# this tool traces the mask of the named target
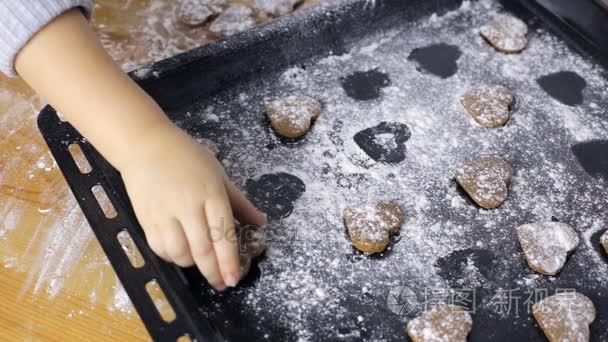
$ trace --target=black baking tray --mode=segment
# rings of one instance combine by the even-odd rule
[[[153,340],[174,341],[182,335],[198,341],[296,340],[296,334],[285,327],[257,326],[254,320],[238,311],[238,298],[225,293],[223,309],[209,314],[205,308],[212,303],[213,293],[194,269],[180,269],[157,258],[146,244],[143,232],[136,219],[119,173],[67,122],[62,122],[52,107],[47,106],[39,114],[38,125],[51,151],[102,247]],[[441,14],[460,7],[463,2],[455,0],[350,0],[301,11],[271,23],[171,58],[131,73],[140,86],[154,98],[174,121],[182,121],[188,114],[186,108],[221,91],[253,79],[327,56],[344,54],[361,39],[374,32],[380,32],[436,13]],[[591,1],[576,2],[579,8],[563,11],[572,1],[503,1],[504,8],[525,19],[542,18],[536,25],[548,25],[566,40],[607,66],[606,47],[608,16],[598,3]],[[532,341],[543,341],[543,334],[528,317],[518,317],[507,322],[477,314],[470,341],[508,341],[520,338]],[[608,340],[608,293],[605,289],[580,289],[593,300],[599,315],[592,326],[593,341]],[[388,311],[377,310],[377,314],[365,323],[368,332],[346,340],[374,339],[370,332],[378,325],[400,332],[396,336],[406,339],[405,324]],[[162,320],[144,287],[153,278],[159,283],[176,314],[176,319],[168,323]],[[146,261],[142,268],[134,269],[127,259],[115,236],[126,228]],[[90,190],[95,184],[103,187],[117,212],[117,217],[107,220]],[[93,169],[87,175],[80,172],[67,148],[72,143],[79,144]],[[320,330],[311,332],[314,340],[335,340],[322,332],[334,329],[343,335],[349,333],[345,327],[323,328],[323,322],[317,322]],[[208,126],[185,127],[190,134],[207,136],[221,133]],[[349,303],[353,314],[376,305],[368,299]],[[241,286],[255,286],[255,271]],[[570,274],[561,277],[565,285],[577,274],[572,269]],[[377,306],[385,306],[385,298],[381,298]]]

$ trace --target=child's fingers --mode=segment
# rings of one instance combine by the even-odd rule
[[[234,220],[228,197],[222,187],[222,191],[218,191],[213,197],[213,199],[205,202],[205,210],[207,222],[211,233],[212,241],[222,276],[226,285],[233,287],[236,286],[240,278],[237,241],[234,226]]]
[[[220,272],[213,245],[211,241],[209,229],[207,226],[203,207],[191,217],[184,219],[184,229],[189,245],[192,256],[199,270],[211,286],[219,290],[225,289],[225,284]]]
[[[162,234],[158,225],[154,224],[142,224],[147,242],[152,251],[165,261],[170,262],[172,261],[165,249],[164,243],[163,241]]]
[[[180,222],[175,218],[171,218],[165,227],[162,228],[162,236],[165,243],[165,248],[166,252],[174,263],[182,267],[188,267],[193,265],[194,263],[185,233]]]
[[[225,183],[226,190],[235,216],[240,223],[251,224],[260,227],[267,223],[266,216],[259,211],[257,209],[230,180],[226,178]]]

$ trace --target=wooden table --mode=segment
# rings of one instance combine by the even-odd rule
[[[103,253],[37,129],[35,121],[37,113],[44,103],[21,81],[0,76],[0,341],[49,341],[150,340],[148,334]],[[164,20],[175,8],[176,1],[158,0],[97,0],[93,23],[108,50],[125,69],[131,69],[197,46],[216,38],[203,27],[192,29]],[[244,0],[230,1],[248,4],[252,2]],[[307,6],[318,0],[306,0]]]
[[[35,114],[40,102],[29,89],[18,81],[1,78],[0,83],[0,197],[0,340],[5,341],[125,340],[149,340],[145,329],[138,317],[99,246],[40,135],[35,124]]]

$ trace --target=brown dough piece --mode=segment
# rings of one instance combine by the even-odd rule
[[[212,32],[224,36],[228,36],[245,30],[255,26],[256,22],[253,16],[253,10],[246,6],[238,4],[233,4],[225,10],[210,24],[209,29]]]
[[[574,250],[579,243],[579,237],[573,228],[566,224],[558,222],[538,222],[517,227],[517,233],[518,239],[523,251],[529,267],[536,272],[548,275],[554,275],[560,271],[565,264],[568,253]]]
[[[289,13],[293,12],[295,5],[302,2],[302,0],[254,0],[254,4],[255,8],[262,12],[266,15],[270,17],[277,17],[285,15]]]
[[[508,192],[508,186],[513,172],[509,163],[501,159],[493,157],[484,157],[478,160],[470,162],[458,169],[456,173],[456,179],[462,187],[477,204],[484,208],[489,209],[497,208],[505,202]]]
[[[266,251],[266,246],[265,235],[263,230],[264,229],[249,225],[247,226],[237,226],[236,230],[239,244],[239,258],[241,279],[247,275],[250,269],[253,259],[261,256]]]
[[[526,24],[519,19],[509,15],[499,15],[494,20],[480,28],[480,34],[485,40],[497,50],[506,53],[517,53],[523,51],[527,44],[527,35],[528,29]]]
[[[346,227],[354,247],[367,254],[380,253],[384,251],[389,244],[390,236],[399,231],[400,227],[403,222],[403,215],[401,210],[398,205],[390,202],[381,201],[373,204],[360,207],[348,208],[344,210],[344,219]]]
[[[315,99],[305,96],[289,96],[284,98],[275,100],[267,103],[265,107],[267,115],[273,128],[281,135],[290,138],[296,138],[305,135],[309,130],[313,120],[317,119],[321,112],[321,104]]]
[[[461,103],[468,113],[481,125],[491,128],[495,128],[503,126],[507,123],[510,117],[510,106],[513,101],[513,96],[510,90],[503,86],[498,85],[475,88],[468,90],[461,98]]]
[[[469,313],[462,308],[454,305],[441,304],[431,310],[410,321],[407,327],[407,332],[410,338],[415,342],[436,342],[440,341],[461,342],[465,342],[472,328],[473,321]]]
[[[580,342],[589,341],[590,335],[589,325],[595,320],[596,311],[592,301],[587,297],[577,292],[561,292],[546,298],[533,305],[533,315],[536,320],[550,342],[561,342],[565,341],[574,342]]]
[[[600,238],[600,242],[603,246],[607,254],[608,252],[608,231],[606,231]]]
[[[178,21],[185,25],[193,27],[201,26],[213,17],[221,13],[226,4],[225,0],[181,0],[175,13]]]

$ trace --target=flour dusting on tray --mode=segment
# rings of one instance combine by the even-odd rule
[[[529,23],[529,44],[521,54],[508,55],[496,52],[479,34],[479,28],[504,10],[490,1],[465,2],[460,9],[368,37],[349,52],[308,62],[239,86],[187,110],[196,114],[179,123],[187,130],[192,127],[220,146],[220,159],[240,187],[265,174],[288,173],[305,183],[305,191],[291,203],[276,203],[278,211],[283,205],[294,205],[290,215],[271,221],[267,229],[269,249],[259,267],[261,275],[250,285],[225,294],[216,294],[203,311],[211,317],[229,307],[246,317],[245,323],[258,327],[260,335],[274,340],[283,334],[302,340],[335,339],[404,340],[407,321],[421,313],[434,291],[445,290],[446,297],[458,290],[474,290],[475,321],[488,320],[510,329],[535,329],[523,303],[517,313],[498,312],[494,304],[501,291],[517,288],[522,298],[527,290],[546,289],[551,294],[561,288],[571,288],[586,294],[607,296],[608,266],[599,249],[599,230],[591,245],[581,244],[559,276],[539,276],[526,267],[516,236],[516,227],[532,222],[556,220],[571,225],[579,234],[606,220],[608,178],[589,173],[573,152],[573,146],[585,146],[589,141],[608,140],[608,85],[599,67],[570,50],[562,41],[534,23]],[[369,258],[353,250],[342,220],[344,209],[350,205],[385,200],[400,204],[406,220],[384,255]],[[505,204],[495,210],[484,210],[475,205],[454,181],[455,172],[463,163],[486,156],[500,156],[511,164],[514,172]],[[293,142],[279,138],[264,119],[264,99],[286,96],[295,93],[310,96],[323,103],[322,113],[303,139]],[[510,88],[514,97],[510,121],[503,127],[490,129],[477,125],[460,104],[459,97],[477,84],[499,84]],[[576,73],[586,81],[581,105],[569,106],[557,101],[541,88],[536,79],[565,70]],[[432,47],[450,50],[456,72],[443,78],[432,74],[432,69],[407,58],[416,49]],[[370,141],[365,150],[352,137],[383,122],[408,127],[409,139],[394,140],[385,131]],[[366,102],[348,96],[342,80],[355,74],[389,77],[390,82],[357,78],[362,93],[379,96]],[[414,304],[404,311],[392,310],[390,292],[407,287]],[[402,147],[405,159],[390,164],[372,155],[377,152],[386,155]],[[494,334],[483,324],[472,333]]]

